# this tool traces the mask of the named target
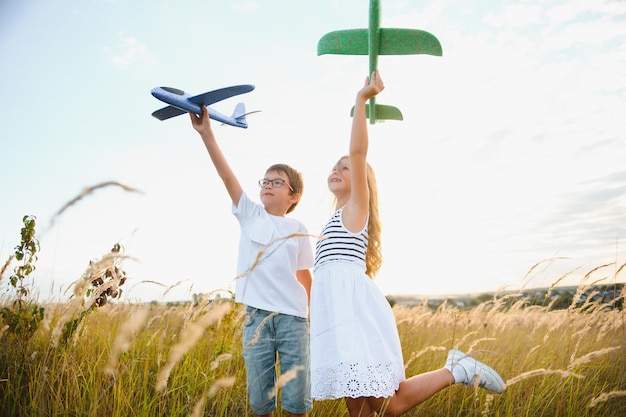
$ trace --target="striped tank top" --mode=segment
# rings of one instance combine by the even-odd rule
[[[317,241],[315,255],[315,268],[320,266],[329,262],[339,261],[355,263],[361,266],[365,269],[366,263],[365,263],[368,240],[367,225],[361,232],[353,233],[346,229],[342,222],[342,207],[336,211],[321,232],[322,238]]]

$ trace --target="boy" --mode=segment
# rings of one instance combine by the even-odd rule
[[[300,199],[303,191],[302,175],[286,164],[277,164],[268,168],[263,179],[259,181],[261,204],[253,202],[245,193],[217,143],[211,127],[207,109],[203,105],[201,116],[190,113],[193,128],[200,134],[215,167],[224,184],[233,204],[232,211],[240,223],[241,231],[237,269],[236,296],[235,301],[246,305],[246,318],[243,333],[243,348],[249,398],[255,416],[273,417],[276,406],[275,386],[276,382],[275,370],[277,354],[280,360],[281,373],[296,372],[296,376],[283,387],[282,401],[283,409],[289,412],[291,416],[307,416],[311,409],[308,328],[308,304],[312,279],[310,269],[313,265],[313,253],[307,230],[302,222],[284,216],[294,210]]]

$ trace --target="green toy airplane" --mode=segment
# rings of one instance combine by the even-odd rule
[[[437,56],[442,56],[442,48],[438,39],[433,35],[425,31],[413,29],[380,28],[380,0],[370,0],[369,15],[369,29],[353,29],[334,31],[326,34],[318,41],[317,54],[369,55],[369,75],[377,69],[379,55],[393,55],[426,54]],[[402,114],[398,108],[387,105],[376,104],[375,97],[372,97],[366,107],[366,111],[372,125],[378,120],[403,120]],[[351,114],[355,111],[353,107]]]

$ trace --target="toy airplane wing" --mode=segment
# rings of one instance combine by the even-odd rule
[[[242,94],[247,93],[255,89],[254,85],[238,85],[236,86],[227,87],[198,95],[189,98],[189,100],[195,103],[200,105],[204,104],[204,105],[208,106],[214,103],[224,100],[233,96]]]
[[[438,39],[430,33],[422,30],[412,29],[390,29],[382,28],[381,34],[379,55],[398,55],[421,54],[426,54],[436,56],[442,56],[442,47]]]
[[[173,106],[168,106],[163,108],[162,108],[153,112],[152,116],[162,121],[174,117],[187,113],[187,111]]]
[[[396,55],[425,54],[437,56],[442,56],[442,47],[438,39],[433,35],[425,31],[414,29],[380,28],[380,41],[378,51],[370,51],[379,55]],[[330,32],[326,34],[318,41],[317,54],[369,55],[369,36],[368,29],[349,29]]]
[[[368,29],[349,29],[347,30],[340,30],[327,33],[318,41],[317,52],[318,55],[330,54],[353,55],[369,55]]]

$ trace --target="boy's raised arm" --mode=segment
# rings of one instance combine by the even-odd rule
[[[206,148],[215,167],[224,184],[233,204],[237,206],[241,197],[243,190],[234,172],[231,168],[227,160],[218,144],[214,134],[212,130],[207,108],[203,104],[202,108],[203,114],[199,116],[193,113],[189,113],[193,127],[201,136]]]

